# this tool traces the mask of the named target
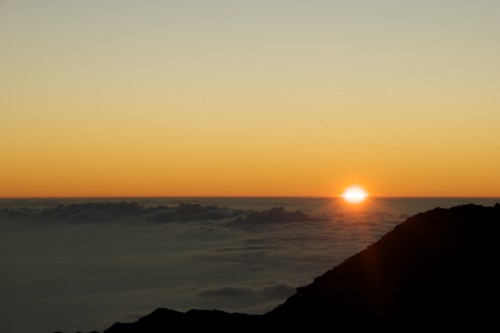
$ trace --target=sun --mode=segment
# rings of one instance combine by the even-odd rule
[[[360,186],[356,185],[354,185],[347,188],[346,188],[342,195],[343,199],[352,204],[358,204],[362,202],[367,198],[368,194],[365,190],[365,189]]]

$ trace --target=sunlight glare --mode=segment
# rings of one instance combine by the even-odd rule
[[[368,195],[366,191],[360,186],[355,185],[357,186],[351,186],[346,189],[343,193],[342,195],[343,199],[352,204],[358,204],[362,202],[366,199]]]

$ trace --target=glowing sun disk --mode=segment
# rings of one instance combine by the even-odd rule
[[[348,202],[352,204],[356,204],[360,203],[364,201],[368,195],[367,193],[362,187],[358,186],[350,186],[343,192],[342,197]]]

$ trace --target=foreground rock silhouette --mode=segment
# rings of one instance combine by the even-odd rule
[[[296,293],[274,309],[263,315],[249,315],[211,310],[193,310],[183,313],[167,309],[158,309],[134,323],[115,323],[103,333],[127,333],[132,332],[149,333],[164,332],[181,329],[198,329],[224,331],[247,331],[272,327],[287,329],[302,327],[322,329],[326,327],[339,331],[350,331],[362,329],[401,331],[446,329],[447,330],[468,328],[475,331],[488,328],[499,329],[499,291],[500,275],[497,271],[500,264],[499,250],[500,204],[491,207],[464,205],[446,209],[438,208],[410,217],[376,242],[314,280],[310,285],[298,288]]]

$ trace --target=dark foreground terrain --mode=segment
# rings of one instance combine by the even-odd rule
[[[500,203],[492,207],[473,205],[464,205],[446,209],[437,208],[414,216],[397,226],[378,241],[317,278],[310,285],[298,288],[296,293],[279,306],[264,315],[250,315],[210,310],[193,310],[183,313],[167,309],[159,309],[133,323],[115,323],[103,333],[141,333],[164,332],[195,329],[222,331],[252,331],[270,328],[291,329],[300,327],[311,329],[329,329],[342,332],[366,329],[401,331],[442,329],[447,331],[455,329],[483,330],[496,331],[500,327],[499,283],[500,249]]]

